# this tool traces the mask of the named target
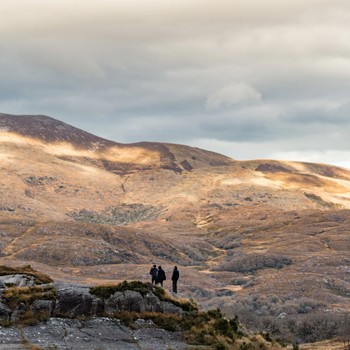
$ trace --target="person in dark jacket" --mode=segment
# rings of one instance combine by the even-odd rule
[[[163,281],[166,280],[166,276],[164,271],[161,266],[158,266],[158,272],[156,282],[157,285],[159,283],[163,288]]]
[[[174,293],[177,293],[177,282],[179,278],[180,274],[179,273],[179,269],[178,271],[177,266],[175,266],[172,274],[172,288]]]
[[[151,277],[151,281],[152,285],[153,283],[156,284],[157,277],[158,271],[158,270],[156,266],[157,265],[153,265],[153,266],[150,271]]]

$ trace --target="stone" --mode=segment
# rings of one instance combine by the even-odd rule
[[[104,305],[105,307],[105,311],[107,315],[112,315],[117,312],[123,311],[136,312],[144,312],[146,308],[145,309],[145,304],[144,300],[142,296],[139,292],[126,290],[128,291],[122,292],[117,292],[107,299],[106,300]]]
[[[162,302],[162,313],[167,314],[174,314],[179,315],[183,314],[183,310],[179,307],[178,307],[173,304],[169,302]]]
[[[157,296],[156,296],[152,293],[148,293],[144,296],[145,304],[145,311],[148,312],[162,312],[163,309],[162,304]]]
[[[90,316],[94,316],[102,311],[102,302],[97,297],[93,296],[89,293],[89,288],[85,287],[69,286],[62,286],[57,289],[58,298],[55,306],[53,312],[53,316],[69,317]]]
[[[85,320],[52,318],[46,322],[35,326],[22,326],[20,335],[15,327],[0,328],[0,350],[23,350],[23,339],[32,345],[42,349],[48,349],[65,350],[69,349],[80,350],[90,350],[94,349],[105,350],[158,350],[171,349],[184,350],[188,348],[188,344],[181,340],[181,334],[175,332],[171,332],[156,328],[149,322],[138,322],[139,326],[137,330],[133,330],[121,324],[120,320],[114,320],[102,317]]]
[[[51,300],[35,300],[32,304],[30,308],[34,315],[35,314],[40,314],[40,317],[47,319],[48,318],[51,316],[55,305],[55,301]]]
[[[2,285],[9,286],[25,287],[32,286],[35,284],[34,277],[29,275],[21,274],[15,274],[13,275],[8,275],[0,276],[0,283],[2,283]]]
[[[5,304],[1,302],[0,303],[0,321],[8,321],[10,318],[11,311],[9,307]]]

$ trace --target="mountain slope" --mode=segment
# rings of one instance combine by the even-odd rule
[[[227,165],[231,162],[230,158],[211,152],[185,146],[147,142],[132,144],[121,144],[101,138],[46,116],[29,116],[23,115],[15,116],[0,114],[0,135],[2,142],[24,144],[39,147],[45,152],[65,160],[79,163],[87,161],[107,170],[124,174],[136,170],[154,168],[164,168],[180,172],[198,167]]]
[[[349,243],[350,221],[350,170],[323,164],[266,160],[237,161],[218,154],[182,145],[145,142],[126,145],[102,139],[48,117],[40,116],[13,116],[0,114],[0,209],[1,263],[12,264],[29,263],[38,269],[45,270],[56,279],[85,283],[97,283],[128,279],[149,279],[149,266],[154,263],[164,265],[168,276],[174,264],[181,269],[180,290],[186,297],[195,297],[203,306],[220,307],[232,315],[243,309],[242,315],[258,313],[275,318],[283,313],[297,317],[327,310],[335,313],[350,311]]]

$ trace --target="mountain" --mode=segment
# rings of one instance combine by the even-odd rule
[[[46,116],[17,116],[0,114],[0,162],[1,166],[0,191],[0,206],[1,264],[14,265],[29,264],[47,273],[57,280],[91,284],[137,279],[148,281],[150,266],[154,263],[164,266],[168,277],[167,286],[174,264],[179,267],[181,275],[179,286],[180,295],[196,299],[202,307],[220,307],[229,315],[239,314],[246,322],[262,327],[256,317],[281,321],[280,329],[287,336],[291,336],[284,321],[327,312],[335,316],[350,311],[350,261],[349,256],[350,170],[323,164],[268,160],[237,161],[216,153],[181,145],[147,142],[123,144],[103,139]]]

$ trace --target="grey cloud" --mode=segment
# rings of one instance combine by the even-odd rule
[[[15,0],[0,4],[0,9],[5,16],[0,25],[0,111],[10,113],[34,113],[47,114],[97,134],[123,142],[146,140],[176,142],[193,144],[194,140],[207,140],[208,148],[239,143],[244,151],[272,154],[273,149],[279,149],[285,153],[332,149],[345,150],[348,146],[349,126],[347,120],[350,110],[348,95],[350,87],[350,43],[347,37],[350,27],[350,9],[347,1],[311,0],[307,1],[253,0],[238,1],[222,0],[216,2],[205,0],[166,2],[157,0],[120,2],[105,0],[81,1],[55,0],[48,2],[41,0]]]
[[[211,109],[218,109],[222,107],[228,107],[236,105],[245,104],[253,104],[257,102],[260,102],[262,97],[260,92],[255,89],[249,85],[245,83],[232,83],[228,85],[221,88],[220,90],[216,91],[207,98],[206,104],[206,108]]]
[[[281,119],[289,123],[297,124],[310,125],[310,124],[315,127],[325,124],[327,128],[332,127],[337,128],[346,126],[350,126],[349,112],[350,110],[350,103],[346,103],[334,108],[310,108],[297,108],[291,111],[287,111],[285,115]]]

